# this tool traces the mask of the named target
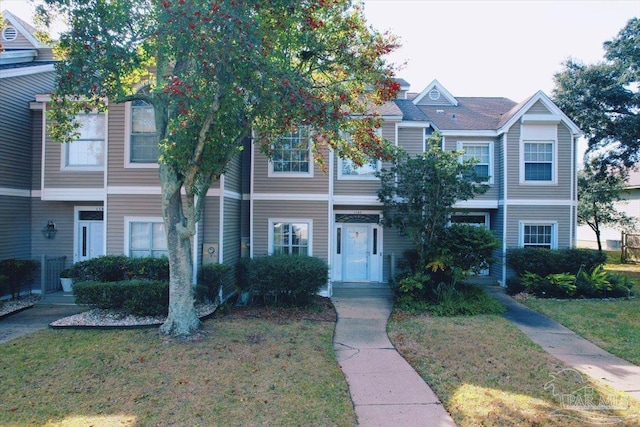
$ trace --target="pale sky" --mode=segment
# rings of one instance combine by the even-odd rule
[[[388,58],[398,64],[406,62],[406,67],[396,73],[410,83],[412,91],[419,92],[435,78],[454,96],[501,96],[520,102],[540,90],[550,95],[553,88],[553,74],[561,70],[563,61],[570,57],[588,64],[595,63],[603,58],[602,43],[616,36],[631,18],[640,16],[640,0],[575,0],[571,1],[531,0],[491,1],[475,0],[365,0],[365,14],[369,24],[381,31],[388,30],[400,37],[402,47]],[[26,20],[31,21],[32,8],[26,0],[0,0],[0,10],[7,9]]]
[[[454,96],[501,96],[520,102],[540,90],[550,96],[554,85],[552,75],[562,69],[562,63],[569,57],[591,65],[603,59],[602,43],[616,36],[631,18],[640,16],[640,0],[574,1],[515,0],[507,1],[365,0],[365,11],[368,22],[379,31],[389,30],[400,37],[403,46],[389,57],[393,63],[407,63],[406,67],[396,73],[411,84],[411,91],[420,92],[435,78]]]

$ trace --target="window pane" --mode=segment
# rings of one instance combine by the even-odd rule
[[[550,181],[553,179],[552,175],[553,153],[553,143],[544,143],[524,143],[525,179],[527,181]]]
[[[105,136],[105,114],[81,114],[76,116],[76,120],[80,126],[79,130],[81,140],[86,139],[99,139],[104,140]]]
[[[149,225],[146,223],[140,223],[136,222],[130,224],[130,247],[132,251],[137,250],[144,250],[148,251],[149,247]]]
[[[552,235],[552,225],[525,225],[524,228],[523,242],[525,247],[538,247],[542,248],[551,249]]]
[[[552,171],[551,164],[527,163],[525,166],[525,180],[530,181],[552,181]]]
[[[67,166],[102,166],[104,163],[104,156],[103,149],[104,145],[103,140],[77,140],[66,144],[67,152]]]
[[[301,129],[296,132],[293,132],[279,138],[275,146],[275,150],[272,158],[273,172],[294,173],[305,173],[309,172],[309,163],[310,159],[308,133],[305,129]]]
[[[159,153],[155,135],[131,135],[130,154],[130,161],[134,163],[154,163],[158,161]]]
[[[377,159],[371,159],[366,163],[361,166],[357,166],[352,160],[348,159],[341,159],[342,165],[342,175],[356,176],[369,177],[374,177],[378,170],[378,165],[379,163]]]
[[[163,223],[152,223],[152,250],[156,251],[157,250],[163,251],[167,249],[167,244],[166,235]]]
[[[132,133],[151,133],[155,134],[156,131],[155,126],[155,116],[153,107],[145,103],[134,103],[132,106]]]
[[[280,254],[308,254],[308,223],[273,223],[273,245],[272,252],[277,255]]]

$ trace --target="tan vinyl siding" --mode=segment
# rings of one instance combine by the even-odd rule
[[[269,160],[264,154],[260,153],[259,147],[255,145],[253,153],[255,157],[253,175],[254,173],[254,193],[281,193],[328,194],[328,187],[329,177],[328,173],[322,172],[317,164],[313,163],[313,177],[292,177],[268,176],[269,164]],[[328,164],[328,158],[324,160]]]
[[[125,151],[127,147],[126,141],[130,136],[125,134],[126,125],[125,122],[125,116],[126,104],[123,103],[119,104],[112,103],[109,108],[108,125],[108,146],[109,150],[108,155],[108,186],[124,187],[128,186],[141,187],[160,187],[158,168],[148,168],[125,167],[125,163],[126,155]]]
[[[110,255],[116,255],[125,254],[125,217],[152,217],[162,219],[161,202],[160,195],[108,195],[107,199],[106,226],[107,240],[106,253]]]
[[[380,179],[338,179],[338,171],[341,163],[337,158],[333,172],[334,176],[334,195],[346,195],[369,196],[376,196],[377,192],[380,188]]]
[[[7,27],[11,27],[15,28],[17,33],[17,37],[13,40],[9,41],[5,40],[2,36],[2,29],[0,29],[0,44],[2,44],[5,50],[19,49],[21,50],[30,49],[35,50],[35,46],[24,36],[18,28],[13,26],[8,20],[5,19],[3,29]]]
[[[550,110],[540,101],[537,101],[527,112],[527,114],[552,114]]]
[[[54,72],[36,74],[6,78],[0,78],[0,187],[7,187],[19,189],[31,189],[32,124],[32,112],[29,108],[29,103],[35,100],[35,94],[50,91],[53,86]]]
[[[404,148],[406,152],[412,156],[423,153],[424,135],[424,128],[406,128],[400,127],[398,130],[398,145]]]
[[[30,216],[30,199],[27,197],[13,197],[0,195],[0,237],[0,260],[11,258],[29,259],[31,255],[29,242],[30,242],[31,233],[29,220]],[[40,237],[44,240],[41,233]],[[46,225],[45,221],[42,226]]]
[[[493,170],[492,174],[493,182],[486,193],[477,196],[472,200],[497,200],[500,193],[499,180],[500,174],[501,176],[499,163],[500,157],[500,152],[498,149],[498,142],[496,139],[487,137],[457,137],[454,136],[445,138],[445,150],[454,151],[458,149],[458,143],[489,142],[493,142]]]
[[[313,219],[312,238],[312,255],[319,258],[327,260],[328,248],[328,206],[326,202],[290,201],[274,201],[256,200],[254,203],[253,226],[253,240],[251,243],[253,247],[253,257],[259,257],[267,255],[269,251],[268,244],[268,233],[269,219],[297,219],[302,220]]]
[[[557,158],[554,158],[554,166],[557,173],[557,185],[547,184],[535,185],[537,184],[520,184],[520,135],[521,125],[517,122],[508,132],[507,162],[506,171],[508,182],[508,199],[552,199],[567,200],[572,199],[571,189],[572,171],[570,165],[574,165],[574,160],[572,156],[572,144],[570,132],[565,125],[558,125],[557,140]]]
[[[518,247],[519,243],[519,225],[520,221],[527,223],[530,222],[552,222],[557,223],[557,245],[558,249],[570,247],[572,245],[571,236],[572,223],[571,206],[546,206],[542,205],[528,206],[508,205],[508,216],[506,232],[506,248]]]

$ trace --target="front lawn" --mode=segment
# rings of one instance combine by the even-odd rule
[[[567,409],[555,392],[573,395],[579,390],[591,390],[575,381],[579,378],[588,379],[571,370],[561,371],[567,367],[533,343],[509,321],[500,316],[492,315],[465,317],[433,317],[427,314],[415,316],[396,310],[389,323],[388,328],[390,338],[398,350],[434,390],[460,427],[485,426],[581,426],[586,424],[583,415]],[[615,425],[636,426],[640,415],[640,404],[602,386],[588,381],[597,387],[601,396],[619,396],[621,400],[632,405],[628,410],[620,412],[595,411],[589,415],[605,416],[609,420],[627,416],[632,417]]]
[[[36,426],[195,426],[320,425],[355,426],[356,420],[345,379],[336,361],[332,346],[334,324],[332,316],[326,316],[326,310],[334,310],[328,303],[326,307],[291,314],[277,309],[243,312],[233,308],[231,314],[206,321],[203,332],[189,341],[160,338],[156,329],[120,330],[45,330],[0,345],[0,411],[3,427]]]

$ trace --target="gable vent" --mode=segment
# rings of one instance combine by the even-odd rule
[[[429,93],[429,98],[434,101],[438,100],[439,99],[441,95],[439,91],[436,89],[432,89]]]
[[[17,37],[17,32],[16,28],[15,28],[11,26],[5,28],[2,32],[2,36],[5,41],[12,41],[16,39]]]

